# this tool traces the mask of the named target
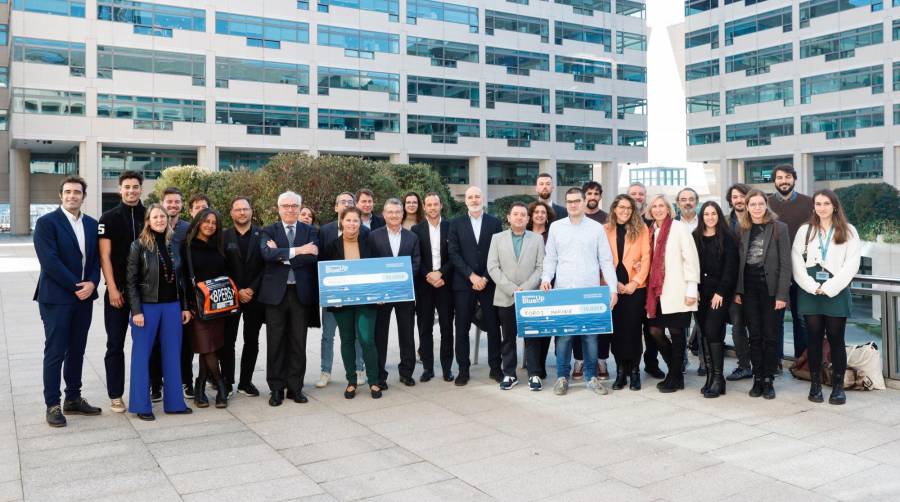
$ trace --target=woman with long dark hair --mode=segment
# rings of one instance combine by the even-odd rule
[[[843,381],[847,363],[845,344],[845,329],[851,306],[850,283],[859,268],[861,253],[861,242],[857,231],[847,220],[838,197],[832,190],[818,190],[813,196],[814,210],[809,222],[800,227],[793,243],[792,256],[793,278],[800,288],[798,296],[798,310],[805,319],[809,338],[808,353],[811,382],[808,400],[818,403],[823,402],[821,383],[822,350],[823,338],[827,336],[831,349],[832,363],[832,390],[829,400],[829,404],[840,405],[846,402]]]
[[[609,221],[604,225],[611,248],[616,273],[618,300],[612,312],[614,332],[612,338],[612,350],[616,363],[617,376],[613,386],[614,390],[622,390],[630,378],[629,389],[634,390],[641,390],[640,372],[639,363],[643,349],[642,340],[642,317],[645,307],[647,278],[650,271],[651,256],[649,231],[639,213],[636,201],[626,194],[617,195],[611,204]]]
[[[425,216],[422,200],[416,192],[409,192],[403,197],[404,209],[404,213],[401,225],[407,230],[411,230],[412,226],[417,224],[424,220]]]
[[[525,228],[542,236],[545,244],[547,240],[550,225],[555,219],[555,212],[551,206],[541,201],[536,200],[528,205],[529,222]]]
[[[728,319],[728,313],[734,297],[735,279],[739,257],[736,239],[731,231],[720,206],[716,202],[708,201],[701,206],[699,224],[693,233],[694,240],[697,247],[700,263],[700,297],[697,316],[707,379],[701,391],[705,398],[715,398],[726,393],[726,386],[723,374],[725,325]]]

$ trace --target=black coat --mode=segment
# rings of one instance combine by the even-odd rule
[[[159,248],[151,251],[137,239],[131,245],[127,263],[127,298],[132,315],[143,314],[142,303],[157,303],[159,291]],[[188,292],[184,286],[185,282],[181,274],[175,273],[175,279],[176,293],[182,310],[188,310],[187,293],[193,294],[193,284]],[[174,270],[174,248],[170,244],[168,251]]]
[[[414,233],[401,227],[401,239],[398,256],[411,256],[412,272],[414,277],[419,274],[421,259],[418,239]],[[366,240],[372,257],[394,257],[390,244],[387,227],[381,227],[370,232]]]
[[[254,293],[254,298],[259,292],[264,270],[264,262],[260,253],[260,242],[261,228],[252,224],[249,230],[250,236],[247,251],[247,256],[242,256],[238,242],[237,232],[233,227],[224,231],[224,242],[228,274],[235,282],[239,289],[250,288]]]
[[[480,235],[477,244],[468,213],[461,215],[450,222],[450,229],[448,241],[448,251],[454,270],[452,285],[454,291],[471,291],[472,284],[469,278],[473,272],[478,275],[487,278],[489,287],[494,287],[487,272],[487,260],[491,242],[493,235],[502,231],[502,225],[499,219],[487,213],[483,213]]]
[[[316,255],[296,255],[293,259],[289,259],[289,248],[302,246],[308,243],[319,245],[318,233],[314,227],[298,222],[296,223],[294,243],[289,243],[282,222],[279,221],[266,227],[261,231],[259,248],[265,264],[263,278],[257,298],[260,303],[267,305],[279,305],[283,299],[286,290],[289,270],[293,270],[298,298],[302,305],[318,305],[316,281],[316,263],[318,259]],[[277,248],[269,248],[266,243],[272,239],[276,244]],[[289,260],[289,264],[283,263]]]
[[[433,270],[432,252],[430,236],[430,225],[426,219],[412,227],[411,231],[417,236],[419,244],[421,259],[421,264],[419,273],[417,279],[422,279]],[[449,244],[450,222],[443,218],[440,223],[440,254],[441,266],[439,270],[445,282],[450,281],[453,268],[452,263],[449,257]]]
[[[700,264],[701,279],[700,286],[701,298],[706,299],[711,298],[715,293],[730,301],[733,296],[736,285],[739,257],[739,253],[735,237],[730,233],[725,233],[723,237],[723,250],[719,250],[717,241],[708,239],[695,239],[697,246]]]

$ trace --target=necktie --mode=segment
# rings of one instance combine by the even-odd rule
[[[295,237],[294,226],[292,225],[287,225],[288,232],[287,230],[287,236],[289,247],[293,247]],[[289,271],[287,281],[288,284],[295,284],[295,279],[293,269],[292,271],[292,267]]]

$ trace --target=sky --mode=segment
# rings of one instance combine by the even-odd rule
[[[647,0],[647,19],[650,32],[648,59],[648,112],[649,146],[648,159],[650,163],[659,164],[682,163],[686,161],[685,126],[686,128],[685,98],[678,71],[671,47],[668,31],[669,26],[682,22],[684,18],[684,5],[682,0]]]

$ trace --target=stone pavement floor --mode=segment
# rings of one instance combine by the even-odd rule
[[[42,329],[32,296],[38,269],[28,240],[0,240],[0,501],[28,500],[277,501],[379,500],[384,501],[552,500],[557,501],[727,501],[900,500],[900,391],[851,392],[845,407],[807,402],[807,385],[787,376],[776,380],[777,400],[749,399],[749,380],[729,385],[727,395],[713,401],[699,396],[700,378],[690,369],[684,393],[660,394],[648,377],[641,392],[625,390],[598,397],[577,383],[566,397],[554,396],[548,384],[543,392],[529,392],[525,384],[504,393],[488,378],[482,339],[482,364],[475,366],[470,384],[460,389],[439,379],[407,388],[396,382],[397,343],[392,341],[390,390],[378,401],[363,392],[349,402],[342,397],[343,377],[323,389],[312,388],[319,370],[319,330],[309,331],[307,383],[308,403],[269,408],[265,398],[234,397],[226,410],[208,408],[187,416],[167,416],[158,409],[156,422],[142,422],[132,415],[110,413],[105,393],[103,359],[105,347],[101,302],[97,301],[84,368],[84,396],[105,409],[100,417],[70,417],[68,427],[54,430],[45,424],[41,388]],[[264,388],[264,360],[258,361],[254,381]],[[341,374],[340,356],[335,354],[335,375]]]

